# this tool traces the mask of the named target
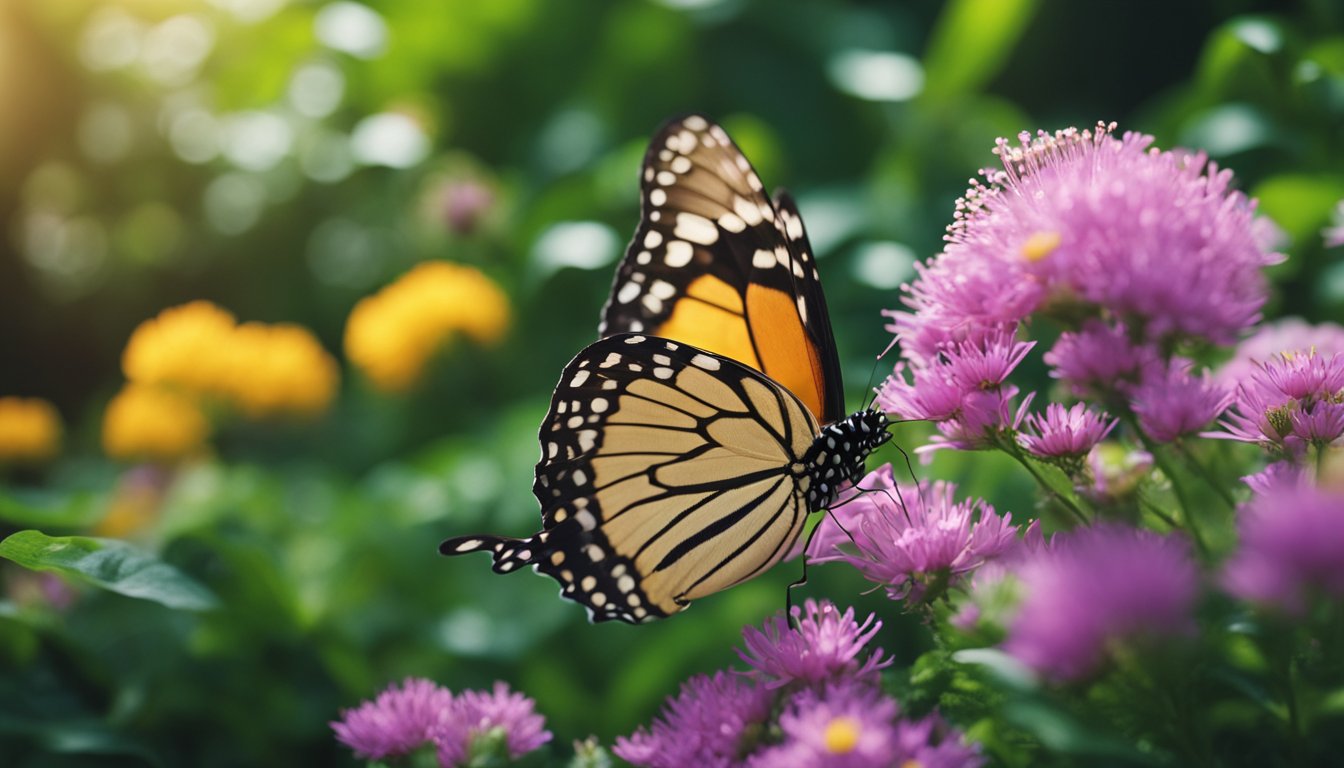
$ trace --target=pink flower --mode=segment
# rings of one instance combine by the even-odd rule
[[[465,765],[470,757],[474,740],[498,734],[504,738],[508,756],[515,759],[540,747],[551,739],[551,734],[544,729],[545,719],[534,712],[535,702],[523,694],[511,691],[504,682],[496,682],[491,692],[466,691],[457,698],[429,732],[430,737],[436,745],[440,764],[445,767]]]
[[[1330,248],[1338,247],[1344,244],[1344,200],[1340,200],[1336,205],[1332,219],[1332,226],[1322,231],[1322,236],[1324,241],[1325,247]]]
[[[764,681],[767,688],[777,688],[797,681],[813,685],[829,680],[843,678],[866,681],[875,684],[877,673],[892,662],[881,660],[882,650],[876,647],[866,660],[859,661],[863,651],[882,626],[871,614],[861,625],[856,621],[852,607],[841,614],[833,603],[825,601],[819,603],[809,599],[802,608],[795,606],[792,614],[797,628],[792,628],[782,615],[767,620],[761,629],[748,626],[743,631],[745,651],[738,650],[738,655],[752,667],[750,674]]]
[[[436,726],[441,715],[450,710],[454,701],[452,693],[428,680],[408,677],[400,687],[393,686],[384,691],[374,700],[364,702],[357,708],[343,711],[340,720],[330,724],[337,738],[360,756],[374,760],[408,754],[428,741],[430,730]]]
[[[1198,574],[1181,539],[1115,526],[1099,526],[1056,535],[1046,548],[1025,560],[1017,570],[1022,598],[1004,647],[1010,654],[1052,679],[1076,680],[1094,671],[1116,645],[1192,633],[1194,626],[1192,614],[1198,591]]]
[[[618,737],[612,752],[627,762],[648,768],[684,768],[688,766],[703,766],[707,768],[729,768],[740,765],[740,755],[751,750],[754,740],[754,733],[768,718],[773,697],[770,691],[743,676],[720,671],[712,676],[699,675],[685,682],[677,696],[668,699],[658,719],[647,729],[641,728],[629,737]]]
[[[1260,325],[1253,334],[1238,346],[1233,357],[1222,366],[1216,374],[1217,380],[1232,390],[1242,381],[1251,378],[1259,371],[1261,362],[1280,358],[1286,353],[1303,353],[1314,352],[1324,357],[1344,352],[1344,326],[1329,322],[1312,325],[1299,318],[1289,317]]]
[[[1032,414],[1026,418],[1025,430],[1018,435],[1018,440],[1029,453],[1040,458],[1080,459],[1089,453],[1093,447],[1111,432],[1118,423],[1117,419],[1108,420],[1105,414],[1092,411],[1083,403],[1077,403],[1071,409],[1052,402],[1047,407],[1044,415]]]
[[[1239,385],[1234,406],[1221,422],[1226,432],[1205,433],[1209,436],[1256,443],[1292,456],[1300,455],[1308,445],[1324,446],[1334,444],[1344,435],[1344,354],[1321,355],[1310,352],[1285,355],[1262,364],[1254,374]]]
[[[898,364],[892,376],[883,383],[877,395],[877,404],[884,410],[906,418],[932,420],[942,434],[931,443],[916,450],[922,452],[943,448],[971,450],[990,447],[1004,431],[1017,429],[1030,398],[1016,409],[1012,406],[1019,389],[1004,382],[1033,346],[1035,342],[1017,342],[1010,332],[989,334],[978,342],[965,342],[945,347],[928,366],[911,366],[912,379],[905,378],[905,364]]]
[[[1268,605],[1293,615],[1304,613],[1311,597],[1318,595],[1339,599],[1344,596],[1344,495],[1310,486],[1296,477],[1281,475],[1262,484],[1259,493],[1240,512],[1239,528],[1241,545],[1225,566],[1221,582],[1229,592],[1243,599]]]
[[[1125,394],[1143,378],[1145,372],[1160,363],[1160,353],[1149,343],[1135,344],[1124,324],[1111,325],[1094,318],[1086,321],[1080,331],[1063,333],[1043,358],[1051,367],[1051,375],[1070,384],[1073,392],[1078,396],[1097,395],[1105,397],[1112,393]]]
[[[892,599],[923,600],[930,588],[942,589],[1017,545],[1017,529],[1007,514],[1001,516],[981,500],[954,502],[955,485],[939,482],[920,488],[895,483],[890,465],[884,465],[867,476],[856,486],[861,492],[835,508],[819,525],[808,552],[815,562],[845,562],[857,568],[868,580],[884,586]],[[850,534],[857,549],[850,550]]]
[[[1191,362],[1175,357],[1163,370],[1153,372],[1133,392],[1131,406],[1144,433],[1159,443],[1166,443],[1197,432],[1223,412],[1233,401],[1234,395],[1213,380],[1207,371],[1201,376],[1191,375]]]

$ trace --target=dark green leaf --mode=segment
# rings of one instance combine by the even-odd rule
[[[187,610],[207,610],[215,607],[217,602],[213,594],[177,569],[123,542],[89,537],[52,537],[35,530],[25,530],[11,535],[0,543],[0,555],[30,570],[52,571],[73,576],[105,589],[128,596],[158,602],[169,607]]]

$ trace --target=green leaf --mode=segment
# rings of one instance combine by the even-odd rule
[[[932,34],[924,62],[926,77],[924,93],[932,98],[944,98],[967,94],[978,90],[997,74],[1035,13],[1038,3],[1034,0],[957,0],[948,5]]]
[[[38,527],[79,528],[91,525],[103,516],[104,509],[99,495],[88,492],[62,493],[48,490],[26,489],[8,491],[0,494],[0,521],[23,527]]]
[[[1320,239],[1319,230],[1329,222],[1334,205],[1344,194],[1344,183],[1338,175],[1330,174],[1313,175],[1301,174],[1282,174],[1265,180],[1253,190],[1253,196],[1259,199],[1260,211],[1270,217],[1296,242]]]
[[[175,568],[120,541],[77,536],[52,537],[35,530],[25,530],[13,534],[0,543],[0,555],[30,570],[52,571],[76,577],[107,590],[132,597],[154,601],[170,607],[185,610],[207,610],[217,606],[217,598],[204,587]]]

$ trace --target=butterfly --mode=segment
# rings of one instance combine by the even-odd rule
[[[598,341],[582,350],[563,370],[539,434],[542,452],[532,489],[542,508],[542,530],[527,539],[478,534],[448,539],[439,546],[445,556],[490,551],[495,572],[506,573],[528,565],[560,582],[562,596],[583,603],[594,622],[613,620],[641,623],[678,613],[694,600],[755,577],[786,556],[802,532],[809,513],[832,505],[842,484],[858,482],[869,454],[889,439],[886,414],[869,408],[845,417],[838,357],[817,270],[797,208],[786,194],[768,197],[757,173],[722,128],[698,114],[668,122],[654,137],[641,168],[641,222],[618,269],[602,316]]]

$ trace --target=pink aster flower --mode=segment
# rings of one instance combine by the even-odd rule
[[[523,694],[511,691],[504,682],[496,682],[491,692],[465,691],[457,698],[430,731],[430,737],[436,745],[440,764],[446,767],[466,765],[471,754],[474,740],[484,737],[502,738],[509,757],[515,759],[540,747],[551,739],[551,734],[545,730],[545,719],[535,712],[535,702]]]
[[[1008,514],[998,515],[990,505],[980,500],[953,501],[955,485],[939,481],[921,488],[896,484],[889,463],[872,472],[856,485],[862,492],[834,508],[814,536],[807,555],[817,562],[843,561],[857,568],[867,579],[883,586],[892,599],[919,601],[925,599],[931,589],[938,593],[983,564],[1011,550],[1017,544],[1017,530]]]
[[[1182,539],[1115,526],[1099,526],[1056,535],[1049,546],[1024,562],[1017,571],[1022,600],[1009,629],[1005,650],[1045,676],[1059,680],[1074,680],[1095,671],[1115,645],[1187,634],[1194,630],[1192,613],[1198,593],[1198,574]]]
[[[1107,415],[1089,409],[1085,403],[1078,403],[1069,408],[1057,403],[1049,403],[1044,415],[1032,414],[1026,418],[1023,432],[1018,435],[1018,440],[1029,453],[1042,459],[1070,459],[1079,460],[1090,452],[1092,448],[1111,432],[1118,423],[1117,419],[1107,420]]]
[[[1148,339],[1161,339],[1174,334],[1195,336],[1226,344],[1257,320],[1268,289],[1261,269],[1283,258],[1270,250],[1269,224],[1254,218],[1254,203],[1231,189],[1231,173],[1207,162],[1205,155],[1152,150],[1152,137],[1130,132],[1117,139],[1111,126],[1099,124],[1094,131],[1063,130],[1054,134],[1020,135],[1017,146],[1001,139],[996,150],[1005,170],[985,173],[990,185],[974,187],[968,195],[965,214],[950,227],[948,251],[972,262],[1001,263],[1008,254],[1020,260],[1017,271],[1002,271],[1003,280],[1037,280],[1045,285],[1044,297],[1074,297],[1127,320]]]
[[[1303,467],[1291,461],[1280,461],[1271,463],[1261,471],[1241,478],[1255,494],[1269,494],[1281,488],[1293,487],[1309,483],[1309,476]]]
[[[1143,378],[1146,372],[1160,363],[1160,353],[1151,343],[1135,343],[1124,324],[1109,324],[1094,318],[1086,321],[1080,331],[1062,333],[1053,347],[1044,356],[1045,362],[1052,367],[1050,375],[1068,383],[1077,396],[1099,395],[1104,398],[1113,393],[1124,395]]]
[[[910,367],[910,379],[905,377],[906,366],[901,363],[879,389],[876,401],[879,407],[905,418],[933,420],[941,434],[932,444],[916,450],[921,452],[943,448],[972,450],[990,447],[1003,431],[1016,429],[1025,413],[1026,403],[1015,409],[1012,402],[1018,393],[1017,387],[1005,383],[1008,376],[1025,357],[1035,343],[1015,341],[1011,332],[989,334],[977,342],[966,342],[946,347],[927,365]]]
[[[1234,406],[1221,422],[1226,432],[1205,433],[1209,436],[1257,443],[1296,457],[1309,445],[1323,446],[1335,444],[1344,434],[1344,354],[1321,355],[1310,352],[1285,355],[1262,364],[1254,374],[1239,385]]]
[[[919,720],[907,720],[897,723],[896,740],[903,759],[895,764],[902,766],[918,766],[922,768],[977,768],[985,763],[985,759],[973,745],[968,744],[963,734],[952,728],[935,712]]]
[[[330,724],[338,740],[349,747],[359,756],[373,760],[409,754],[430,739],[430,731],[436,726],[441,716],[452,708],[454,701],[452,693],[428,680],[408,677],[400,687],[391,686],[372,701],[366,701],[357,708],[343,711],[340,720]]]
[[[829,686],[823,691],[804,690],[795,695],[778,719],[784,741],[753,754],[746,762],[747,768],[794,768],[801,766],[820,768],[886,768],[900,764],[895,723],[899,709],[897,703],[877,688],[848,681]]]
[[[1264,485],[1264,492],[1256,495],[1240,512],[1239,529],[1241,545],[1226,565],[1222,577],[1222,585],[1231,593],[1245,600],[1264,604],[1293,615],[1304,613],[1311,597],[1319,595],[1335,599],[1344,598],[1344,495],[1281,477]]]
[[[808,599],[802,608],[794,605],[792,614],[798,628],[792,628],[782,615],[767,620],[761,629],[748,626],[743,631],[745,650],[737,654],[753,668],[748,674],[763,681],[766,688],[778,688],[797,681],[811,686],[841,677],[875,683],[880,670],[891,664],[890,659],[883,661],[881,648],[874,648],[865,661],[861,658],[866,647],[883,625],[871,613],[862,624],[856,622],[852,607],[842,613],[829,601],[818,602]]]
[[[1290,317],[1259,325],[1256,332],[1238,346],[1233,357],[1224,364],[1216,373],[1217,380],[1230,388],[1235,388],[1237,384],[1254,376],[1260,368],[1262,362],[1280,358],[1286,353],[1304,353],[1313,352],[1326,357],[1339,353],[1344,353],[1344,326],[1329,322],[1312,325],[1300,318]]]
[[[1233,393],[1215,381],[1207,371],[1201,376],[1191,374],[1192,362],[1175,357],[1163,370],[1152,372],[1133,392],[1131,406],[1144,433],[1159,443],[1171,442],[1181,437],[1194,434],[1209,424],[1229,406],[1235,397]]]
[[[668,699],[661,714],[648,729],[641,728],[629,737],[618,737],[612,752],[627,762],[648,768],[683,768],[687,766],[703,766],[707,768],[729,768],[740,764],[740,756],[751,751],[756,733],[768,717],[773,699],[773,693],[744,676],[721,671],[712,676],[699,675],[685,682],[677,696]]]

